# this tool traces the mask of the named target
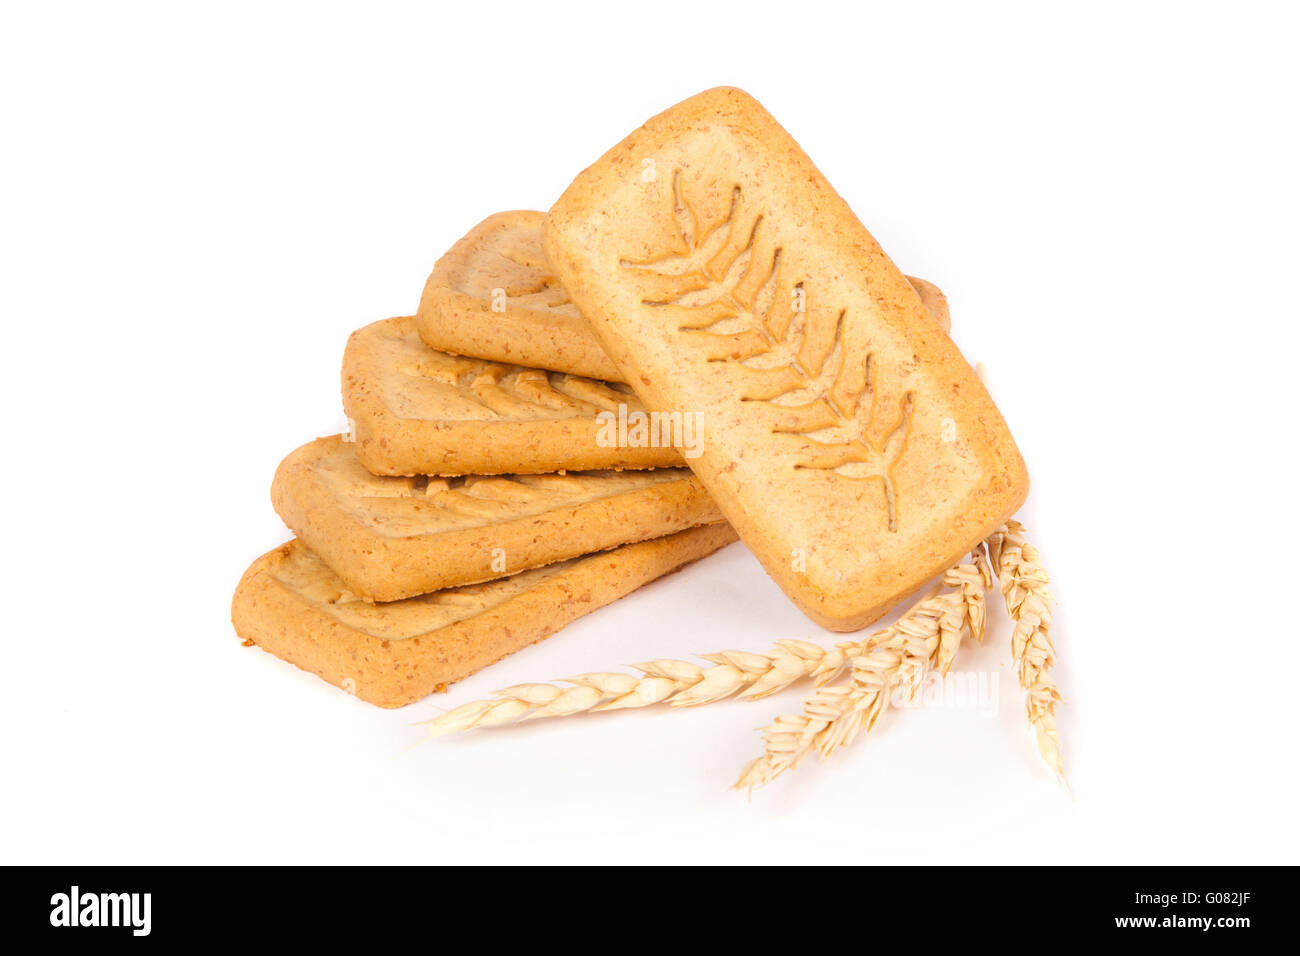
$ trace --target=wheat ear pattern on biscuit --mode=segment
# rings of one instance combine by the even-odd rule
[[[677,331],[714,336],[726,354],[710,361],[735,361],[754,375],[754,383],[741,400],[766,402],[780,407],[784,422],[773,430],[778,434],[801,435],[816,446],[816,452],[799,460],[795,467],[830,471],[852,478],[882,480],[884,488],[888,529],[897,532],[896,488],[892,469],[904,450],[915,399],[911,391],[903,392],[896,421],[879,445],[867,439],[877,422],[876,357],[868,352],[861,371],[848,366],[844,334],[846,311],[839,311],[829,346],[814,347],[807,319],[805,280],[782,277],[782,249],[776,248],[767,260],[760,255],[756,239],[765,222],[762,213],[754,217],[743,246],[735,239],[746,227],[738,215],[742,189],[735,187],[728,216],[708,231],[701,231],[699,217],[683,193],[680,169],[673,176],[674,216],[678,237],[687,251],[642,263],[623,261],[623,266],[652,278],[661,295],[642,301],[675,321]]]
[[[708,439],[689,465],[772,580],[815,622],[833,631],[856,632],[873,623],[1013,516],[1028,493],[1028,472],[1006,422],[952,340],[942,333],[917,291],[800,146],[759,103],[739,89],[708,90],[648,120],[579,174],[552,206],[543,223],[543,249],[551,270],[648,408],[696,411],[709,420]]]

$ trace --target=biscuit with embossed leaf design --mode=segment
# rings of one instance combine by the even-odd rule
[[[425,285],[417,315],[417,326],[421,339],[431,347],[450,353],[615,381],[625,380],[550,268],[542,251],[542,212],[512,211],[491,215],[458,241],[436,264]],[[938,287],[923,279],[908,277],[928,310],[946,333],[951,325],[946,298]]]
[[[631,469],[680,466],[686,462],[673,445],[610,441],[600,415],[646,414],[638,396],[624,384],[450,355],[430,348],[419,339],[412,316],[375,322],[353,333],[345,350],[342,373],[343,408],[354,424],[358,458],[369,471],[382,475],[540,474],[566,470]]]
[[[362,468],[351,445],[337,436],[315,440],[292,452],[278,467],[272,486],[272,503],[288,527],[332,568],[354,594],[377,601],[391,601],[447,587],[479,582],[635,541],[659,537],[722,518],[698,480],[686,468],[460,477],[380,477]]]
[[[649,410],[694,409],[708,422],[702,453],[689,464],[770,576],[814,620],[836,630],[860,629],[965,554],[1015,512],[1028,494],[1027,470],[1004,419],[969,364],[925,309],[916,291],[794,140],[759,103],[740,90],[723,88],[702,93],[651,119],[578,176],[550,211],[544,226],[544,252],[558,279]]]

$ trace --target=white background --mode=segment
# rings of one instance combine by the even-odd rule
[[[0,26],[0,250],[6,427],[0,852],[5,862],[1217,862],[1296,862],[1295,372],[1297,356],[1296,20],[1284,5],[1086,4],[1074,15],[1046,6],[800,3],[600,3],[585,12],[550,3],[320,6],[6,6]],[[579,170],[656,111],[719,83],[746,87],[790,129],[901,267],[946,289],[958,346],[988,367],[992,388],[1030,464],[1034,492],[1022,514],[1055,579],[1062,733],[1073,796],[1051,782],[1025,725],[1001,615],[987,644],[957,666],[1001,675],[998,713],[932,709],[890,714],[876,732],[826,763],[810,763],[749,800],[725,789],[759,744],[755,728],[800,704],[800,690],[761,702],[555,721],[422,744],[416,721],[505,685],[726,648],[761,650],[780,637],[835,641],[800,616],[740,545],[606,609],[421,705],[385,713],[236,640],[228,600],[247,563],[288,536],[267,501],[271,472],[284,453],[341,425],[337,372],[347,332],[371,320],[412,312],[434,259],[487,213],[548,206]]]

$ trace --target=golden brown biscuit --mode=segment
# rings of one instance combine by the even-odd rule
[[[444,475],[539,474],[570,470],[635,469],[684,465],[683,455],[660,432],[657,438],[630,429],[608,427],[646,413],[639,399],[626,385],[448,355],[429,348],[418,337],[412,316],[376,322],[352,333],[345,351],[342,373],[343,408],[355,427],[357,457],[368,470],[379,475]],[[672,433],[690,456],[691,435],[685,426]]]
[[[439,259],[425,285],[417,315],[417,326],[421,339],[432,348],[452,353],[615,381],[619,373],[548,267],[541,249],[541,226],[545,214],[534,210],[497,213],[476,226]]]
[[[913,276],[904,276],[909,284],[913,287],[926,311],[932,316],[945,333],[949,333],[951,329],[951,316],[946,296],[938,286],[927,280]]]
[[[272,487],[273,506],[291,530],[340,577],[349,590],[366,599],[392,601],[441,589],[499,578],[520,571],[721,520],[721,515],[697,479],[686,468],[457,478],[377,477],[362,468],[350,444],[336,436],[316,440],[292,452],[278,467]]]
[[[477,225],[437,262],[425,286],[416,319],[420,338],[430,347],[449,353],[621,382],[621,374],[550,269],[542,252],[541,233],[544,214],[535,210],[496,213]],[[951,323],[945,298],[938,287],[924,279],[908,278],[945,333]]]
[[[290,542],[257,559],[242,577],[232,601],[232,619],[238,636],[370,703],[389,708],[407,705],[561,629],[564,625],[685,564],[705,556],[735,540],[734,531],[722,522],[527,571],[497,581],[451,589],[387,604],[368,604],[348,593],[342,581],[301,542]]]
[[[923,307],[917,293],[787,132],[753,99],[738,89],[714,89],[653,118],[580,175],[550,211],[543,231],[547,259],[608,352],[651,410],[698,409],[707,423],[700,456],[690,462],[731,524],[781,587],[814,620],[836,630],[860,629],[975,546],[1017,509],[1027,495],[1028,475],[1005,421],[969,365]]]

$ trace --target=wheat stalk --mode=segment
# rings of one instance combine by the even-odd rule
[[[697,706],[733,697],[755,701],[809,678],[818,689],[805,701],[802,715],[781,715],[762,731],[765,752],[747,764],[733,788],[751,790],[794,768],[814,751],[824,758],[873,728],[898,691],[911,700],[932,671],[947,675],[965,634],[981,641],[986,629],[986,595],[996,576],[1015,627],[1012,643],[1028,713],[1043,758],[1063,781],[1064,773],[1054,715],[1060,696],[1048,673],[1055,660],[1050,637],[1052,601],[1038,551],[1024,541],[1023,526],[1011,520],[972,552],[968,561],[948,569],[934,589],[889,626],[858,642],[843,642],[830,649],[806,641],[780,640],[767,654],[733,650],[700,656],[710,667],[673,659],[658,659],[633,666],[641,675],[595,671],[555,683],[526,683],[496,691],[490,699],[468,702],[427,723],[430,737],[527,720],[665,704],[676,707]],[[830,684],[848,668],[849,677],[843,684]]]
[[[870,731],[890,704],[891,696],[901,689],[907,699],[913,698],[932,669],[947,674],[965,630],[978,640],[983,634],[985,618],[984,589],[993,582],[982,544],[973,552],[971,561],[948,569],[939,585],[889,626],[866,640],[863,652],[853,657],[849,681],[840,685],[822,687],[805,701],[802,715],[781,715],[761,731],[765,751],[745,766],[733,788],[752,790],[795,768],[814,751],[824,758],[855,739],[859,733]]]
[[[1023,524],[1010,520],[987,540],[989,553],[1009,615],[1013,621],[1012,652],[1017,665],[1019,682],[1026,693],[1026,713],[1035,732],[1039,753],[1060,781],[1066,781],[1059,736],[1055,723],[1055,709],[1061,698],[1050,672],[1056,660],[1051,635],[1053,597],[1048,590],[1049,578],[1036,548],[1025,541]]]
[[[767,654],[732,650],[699,656],[713,666],[705,667],[676,659],[659,659],[632,665],[642,676],[613,672],[592,672],[565,679],[562,683],[525,683],[494,691],[492,698],[465,703],[427,723],[429,736],[439,736],[531,719],[644,707],[662,703],[676,707],[699,706],[739,695],[744,700],[758,700],[775,693],[800,680],[811,678],[817,687],[836,679],[851,662],[887,639],[884,631],[861,642],[842,642],[829,649],[802,640],[780,640]],[[984,589],[992,585],[987,564],[981,555],[976,564],[961,565],[949,570],[944,581],[951,581],[978,638],[984,629]],[[945,634],[940,651],[940,668],[946,674],[957,646],[951,634]]]
[[[766,654],[732,650],[700,656],[713,666],[703,667],[683,660],[659,659],[634,665],[642,676],[613,672],[592,672],[563,680],[569,687],[551,683],[524,683],[493,692],[493,698],[463,704],[428,723],[429,735],[437,736],[530,719],[643,707],[663,703],[677,707],[696,706],[738,695],[749,701],[764,698],[802,679],[811,678],[819,685],[835,678],[851,658],[863,652],[864,644],[844,643],[830,650],[805,641],[781,640]]]

